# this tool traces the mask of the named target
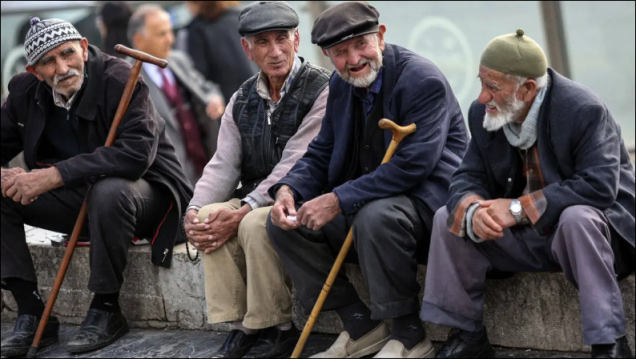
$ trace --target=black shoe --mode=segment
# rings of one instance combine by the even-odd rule
[[[300,333],[296,328],[292,326],[292,329],[287,331],[282,331],[276,328],[272,328],[262,331],[257,342],[249,353],[243,358],[252,358],[256,359],[265,358],[289,358],[291,355],[300,337]]]
[[[129,332],[129,328],[125,319],[121,312],[111,313],[95,309],[90,309],[86,318],[82,325],[71,341],[67,345],[67,351],[71,354],[78,354],[85,353],[101,349],[110,345],[125,335]]]
[[[448,340],[439,351],[436,358],[494,358],[495,352],[488,340],[487,334],[485,329],[479,334],[466,333],[457,329],[453,329],[450,334]]]
[[[259,334],[249,335],[245,334],[243,331],[235,330],[230,333],[223,346],[210,358],[241,358],[247,354],[253,347],[259,338]]]
[[[1,347],[1,357],[25,357],[31,347],[40,322],[37,317],[29,315],[23,315],[18,317],[14,330],[12,335],[2,340]],[[57,342],[59,333],[60,325],[59,321],[54,317],[50,317],[44,332],[39,348],[43,348],[51,345]]]
[[[627,339],[624,335],[623,337],[619,338],[614,345],[598,345],[592,346],[592,358],[633,358],[633,355]]]

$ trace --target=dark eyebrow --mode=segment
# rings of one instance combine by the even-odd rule
[[[60,52],[61,55],[64,56],[66,56],[75,53],[75,49],[71,47]]]
[[[41,58],[39,62],[41,64],[45,64],[50,62],[55,58],[52,56],[48,56]]]

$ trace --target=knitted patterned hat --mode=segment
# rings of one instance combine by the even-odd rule
[[[31,27],[26,35],[25,44],[25,50],[28,61],[28,65],[33,66],[39,61],[41,57],[49,51],[66,42],[76,40],[80,40],[83,38],[71,23],[58,19],[49,19],[41,21],[39,18],[35,17],[30,20]]]

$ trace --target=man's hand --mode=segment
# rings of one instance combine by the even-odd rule
[[[341,213],[339,199],[335,193],[328,193],[304,204],[298,211],[298,221],[303,225],[310,229],[317,231],[332,221],[333,221],[336,216]]]
[[[503,228],[495,222],[495,221],[490,215],[487,208],[480,207],[476,210],[473,216],[473,231],[475,235],[484,240],[489,241],[500,239],[503,237]]]
[[[6,183],[17,175],[26,173],[25,169],[20,168],[16,168],[6,169],[2,168],[1,171],[1,178],[2,192],[4,196],[4,191],[5,183]]]
[[[16,202],[27,205],[35,201],[37,197],[52,190],[63,186],[63,181],[58,169],[54,167],[48,169],[19,174],[2,184],[2,188],[3,196],[11,198]]]
[[[503,230],[508,229],[517,225],[517,223],[510,211],[510,208],[512,201],[511,199],[499,199],[495,200],[486,201],[479,204],[481,208],[486,208],[489,215]]]
[[[189,242],[198,250],[203,251],[207,254],[212,252],[220,248],[229,240],[237,236],[240,223],[243,219],[251,210],[251,206],[247,205],[238,210],[233,210],[222,208],[210,214],[202,224],[199,220],[197,212],[193,210],[189,211],[186,216],[184,226]]]
[[[206,112],[209,117],[213,119],[218,119],[222,117],[225,111],[225,104],[224,99],[218,96],[215,96],[211,98],[209,103],[206,109]]]
[[[272,223],[278,227],[282,228],[284,230],[292,230],[296,229],[300,226],[300,222],[287,219],[288,216],[297,216],[295,201],[292,190],[287,186],[282,186],[277,193],[275,203],[271,212]]]

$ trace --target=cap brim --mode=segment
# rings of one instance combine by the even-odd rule
[[[377,27],[352,35],[354,36],[348,36],[337,41],[332,43],[329,43],[325,45],[319,45],[321,48],[326,50],[334,46],[346,41],[362,36],[370,34],[378,33],[379,31],[379,26],[375,26]]]
[[[282,27],[278,28],[272,28],[268,29],[260,30],[256,32],[245,33],[245,34],[241,36],[245,37],[250,37],[255,36],[262,33],[274,31],[287,31],[295,29],[297,27]]]

